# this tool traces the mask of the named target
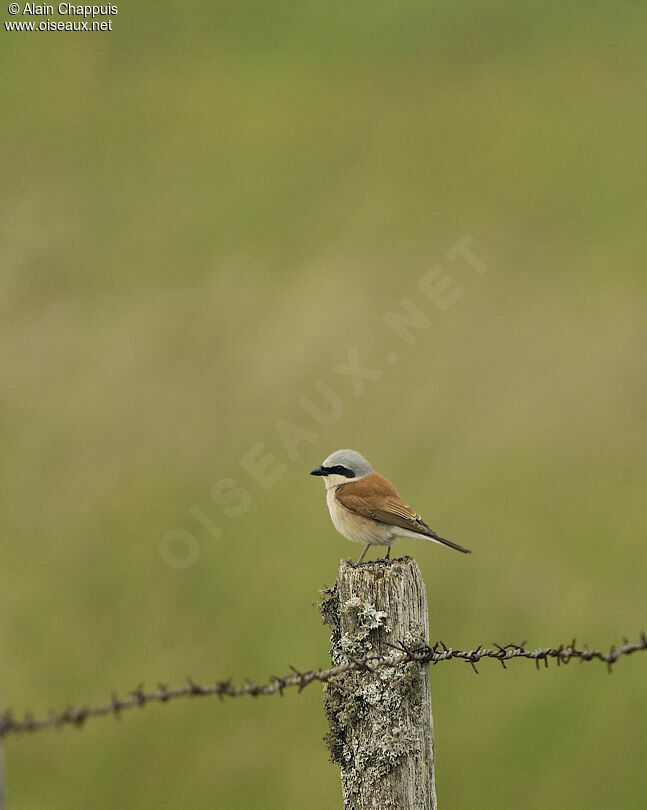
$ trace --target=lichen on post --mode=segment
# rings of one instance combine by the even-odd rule
[[[349,671],[328,682],[324,688],[324,706],[330,729],[326,739],[332,761],[340,766],[345,810],[400,808],[404,810],[436,810],[433,733],[428,664],[410,662],[374,671]],[[327,591],[320,608],[324,620],[331,628],[331,656],[334,665],[372,655],[390,655],[398,641],[412,647],[429,643],[426,591],[418,566],[411,557],[395,560],[380,560],[355,567],[349,560],[341,560],[336,587]]]

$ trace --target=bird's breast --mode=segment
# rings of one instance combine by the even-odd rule
[[[328,489],[327,494],[327,503],[331,519],[337,531],[349,540],[366,544],[388,544],[391,537],[387,527],[366,517],[358,515],[343,507],[336,499],[334,489]]]

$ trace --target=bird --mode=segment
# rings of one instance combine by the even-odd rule
[[[386,559],[390,558],[391,545],[399,538],[415,538],[435,542],[464,553],[471,553],[468,549],[438,535],[400,496],[395,486],[385,477],[373,470],[369,462],[359,453],[350,449],[340,449],[328,456],[321,465],[311,471],[310,475],[323,477],[326,489],[327,504],[333,524],[339,533],[348,539],[365,545],[356,565],[361,564],[371,545],[387,546]]]

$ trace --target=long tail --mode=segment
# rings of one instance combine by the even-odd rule
[[[471,551],[449,540],[438,535],[432,530],[430,528],[428,532],[421,533],[421,536],[432,541],[439,543],[463,553],[471,553]]]

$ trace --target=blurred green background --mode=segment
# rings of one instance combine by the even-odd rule
[[[347,446],[360,450],[441,533],[474,550],[471,558],[407,540],[395,549],[416,556],[428,586],[432,635],[456,647],[526,640],[531,647],[578,640],[605,647],[647,627],[645,588],[645,222],[647,61],[645,4],[469,2],[120,4],[110,33],[1,33],[2,180],[0,190],[2,413],[0,672],[1,700],[18,714],[101,701],[145,683],[254,678],[327,664],[328,636],[314,607],[320,586],[333,583],[339,558],[360,553],[330,526],[320,481],[306,474],[333,450]],[[278,698],[180,702],[72,729],[5,741],[9,806],[12,810],[266,808],[340,808],[339,772],[327,761],[320,687]],[[619,663],[611,676],[597,663],[538,673],[530,662],[482,664],[479,677],[458,661],[432,669],[439,803],[442,808],[644,808],[647,659],[638,654]],[[408,346],[383,320],[405,297],[429,319]],[[450,308],[437,307],[416,285],[434,264],[464,293]],[[275,485],[264,488],[240,462],[258,442],[284,468]],[[167,565],[159,545],[172,529],[189,532],[198,558],[184,569]],[[212,488],[229,477],[248,491],[249,509],[236,517],[212,499]],[[329,425],[318,425],[299,402],[305,396],[325,411],[318,383],[334,390],[343,413]],[[331,370],[355,348],[361,364],[380,372],[357,397],[351,377]],[[308,430],[290,459],[275,427],[282,419]],[[446,253],[466,234],[486,273]],[[167,547],[178,560],[187,550],[177,538]]]

